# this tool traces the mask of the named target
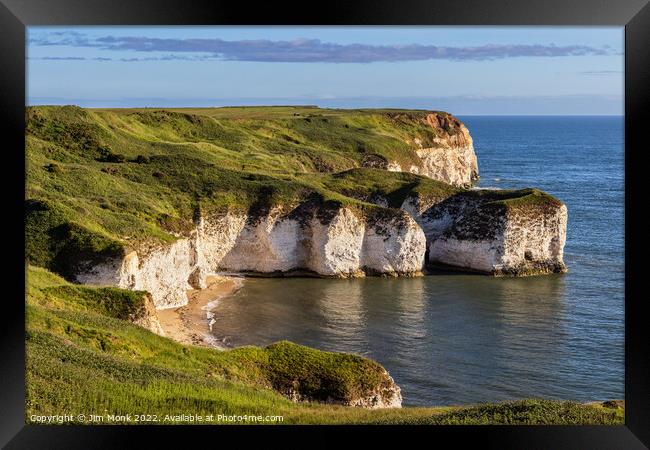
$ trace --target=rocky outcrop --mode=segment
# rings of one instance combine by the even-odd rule
[[[428,263],[436,264],[497,275],[527,275],[566,272],[563,260],[563,251],[566,239],[567,207],[553,197],[532,188],[518,191],[469,191],[452,196],[423,210],[413,199],[408,199],[402,207],[411,211],[427,236],[428,248]]]
[[[402,404],[402,400],[401,389],[394,381],[387,371],[384,371],[386,376],[390,381],[390,385],[381,387],[379,386],[369,392],[367,395],[353,399],[344,404],[348,406],[361,407],[369,409],[390,408],[401,408]]]
[[[425,254],[428,248],[428,263],[496,275],[525,275],[564,272],[563,251],[566,238],[567,207],[552,197],[535,189],[517,191],[464,191],[441,198],[407,197],[400,210],[381,208],[363,213],[348,207],[326,208],[301,205],[292,209],[275,208],[260,216],[229,213],[201,217],[193,232],[171,244],[131,252],[123,257],[110,259],[77,274],[77,281],[88,284],[109,285],[151,292],[156,309],[183,306],[187,301],[186,290],[204,287],[206,275],[219,271],[272,275],[312,275],[326,277],[356,277],[368,275],[419,276],[425,264]],[[375,198],[382,205],[386,201]]]
[[[426,246],[424,235],[415,221],[409,216],[400,211],[391,211],[382,217],[362,215],[349,208],[330,210],[299,211],[300,207],[289,212],[278,208],[273,210],[267,215],[254,219],[245,217],[228,215],[204,222],[199,238],[202,244],[200,254],[204,256],[205,266],[233,272],[283,273],[299,271],[311,272],[320,276],[339,277],[361,276],[369,274],[412,275],[421,271]],[[224,239],[223,230],[228,230]]]
[[[474,150],[472,137],[464,124],[450,114],[442,113],[430,113],[419,117],[404,113],[391,116],[396,120],[407,122],[413,122],[430,127],[431,134],[421,136],[413,136],[406,141],[415,151],[416,158],[406,162],[389,161],[376,156],[368,158],[362,162],[365,167],[373,167],[395,172],[409,172],[426,176],[455,186],[468,187],[479,177],[477,157]]]
[[[384,369],[383,374],[389,381],[389,385],[377,385],[360,394],[351,398],[345,399],[329,396],[324,399],[316,399],[309,395],[302,394],[297,388],[290,387],[280,392],[286,397],[295,402],[310,402],[317,401],[322,403],[364,408],[369,409],[394,408],[402,408],[402,401],[401,388],[396,384],[391,376]]]
[[[110,285],[151,292],[157,309],[183,306],[187,301],[186,291],[203,285],[206,274],[222,271],[269,274],[284,274],[307,273],[328,277],[352,277],[368,275],[414,276],[419,274],[423,266],[426,247],[425,235],[415,221],[403,211],[378,208],[375,212],[361,213],[348,207],[328,208],[311,208],[305,205],[286,211],[278,207],[265,215],[257,216],[240,215],[231,213],[202,217],[189,237],[179,238],[175,243],[131,252],[120,258],[113,258],[77,274],[76,281],[88,284]]]
[[[145,293],[143,305],[137,312],[127,319],[133,323],[161,336],[165,336],[165,333],[159,321],[153,299],[149,293]]]
[[[477,157],[474,150],[472,138],[467,128],[457,119],[450,115],[435,113],[426,115],[426,122],[433,128],[441,131],[439,136],[433,138],[433,145],[425,146],[421,140],[416,138],[414,142],[419,148],[415,151],[420,159],[420,164],[409,167],[407,171],[419,174],[457,186],[469,186],[479,177]]]
[[[151,293],[156,308],[161,309],[181,306],[187,303],[186,291],[193,288],[189,283],[190,277],[195,268],[196,253],[194,248],[195,238],[182,238],[170,245],[159,245],[140,254],[134,250],[122,257],[111,258],[84,271],[77,273],[76,281],[84,284],[117,286],[124,289],[143,290]]]
[[[267,356],[267,364],[262,366],[267,376],[268,386],[295,402],[316,402],[373,409],[380,408],[401,408],[402,397],[400,389],[386,369],[374,361],[352,354],[319,351],[285,341],[281,341],[267,346],[264,350]]]

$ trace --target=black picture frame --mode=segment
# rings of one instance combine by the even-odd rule
[[[422,434],[420,442],[441,443],[440,438],[451,439],[455,448],[474,441],[484,448],[546,448],[633,449],[650,447],[650,351],[644,306],[643,271],[643,248],[639,244],[646,227],[640,214],[647,202],[643,195],[641,158],[646,129],[650,123],[650,52],[650,7],[647,0],[549,0],[534,2],[504,0],[480,1],[372,0],[322,3],[300,2],[267,3],[161,0],[0,0],[0,107],[3,149],[1,168],[5,209],[6,246],[3,253],[7,263],[4,303],[5,312],[1,334],[2,362],[0,366],[0,444],[9,448],[122,448],[152,437],[171,443],[172,439],[183,438],[186,445],[198,445],[197,438],[215,442],[234,437],[241,443],[260,434],[269,439],[282,434],[285,445],[305,447],[305,442],[327,442],[313,439],[342,429],[364,436],[368,443],[406,432]],[[245,432],[240,426],[219,427],[109,426],[102,427],[25,425],[24,300],[24,268],[17,261],[24,258],[24,226],[17,218],[24,206],[24,173],[25,61],[25,27],[35,25],[236,25],[600,25],[625,26],[625,389],[626,417],[624,426],[534,426],[340,427],[252,427],[256,433]],[[317,435],[306,441],[302,435],[306,432]]]

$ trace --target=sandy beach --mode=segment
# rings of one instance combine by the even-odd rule
[[[187,290],[188,304],[182,307],[157,311],[158,318],[166,336],[178,342],[186,344],[222,348],[212,338],[210,331],[210,309],[214,308],[219,300],[236,292],[241,286],[242,278],[220,275],[213,275],[206,278],[207,288],[200,290]]]

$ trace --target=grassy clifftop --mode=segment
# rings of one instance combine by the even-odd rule
[[[71,162],[91,158],[114,162],[141,157],[179,155],[196,158],[202,162],[237,171],[276,173],[335,172],[359,166],[368,157],[400,162],[415,161],[415,137],[425,144],[454,131],[429,126],[424,118],[427,111],[353,110],[323,110],[316,108],[265,107],[257,108],[228,108],[173,110],[89,110],[71,106],[59,107],[31,107],[27,109],[27,131],[29,136],[61,146],[63,151],[56,154]]]
[[[345,205],[355,208],[363,214],[382,214],[387,213],[371,202],[378,196],[387,201],[387,207],[396,208],[410,195],[442,200],[463,190],[422,176],[367,167],[382,161],[396,161],[407,167],[416,159],[415,149],[420,145],[427,146],[435,140],[451,136],[458,131],[446,119],[433,125],[426,119],[430,111],[382,110],[336,110],[311,107],[262,107],[175,109],[84,109],[73,106],[39,106],[26,109],[27,204],[26,208],[27,260],[67,276],[74,272],[69,255],[80,255],[89,263],[150,241],[171,242],[192,230],[199,212],[234,210],[261,215],[275,205],[294,206],[302,202],[334,208]],[[529,201],[546,201],[553,197],[534,191],[503,192],[481,192],[471,195],[489,195],[505,205],[524,205]],[[451,118],[447,113],[435,112],[440,117]]]
[[[301,397],[324,401],[330,398],[336,401],[345,402],[358,398],[376,387],[386,387],[391,384],[382,367],[374,362],[355,355],[319,351],[287,342],[279,342],[265,348],[245,347],[226,352],[197,347],[183,346],[130,323],[143,307],[144,292],[130,291],[114,288],[93,288],[74,285],[43,269],[30,267],[27,274],[29,288],[27,302],[28,408],[41,414],[53,413],[65,406],[84,408],[106,400],[103,406],[108,407],[115,402],[129,402],[128,394],[143,395],[138,390],[144,386],[152,387],[149,408],[156,408],[156,396],[175,395],[195,384],[198,391],[225,391],[234,383],[234,391],[247,391],[252,403],[258,392],[263,406],[265,396],[287,406],[284,399],[272,395],[273,391],[285,392],[290,389]],[[97,384],[87,383],[88,379],[99,380]],[[239,403],[235,402],[228,408],[235,408]],[[183,406],[195,406],[190,402]]]
[[[112,289],[75,286],[44,269],[29,267],[27,301],[27,394],[26,421],[32,415],[69,413],[100,414],[156,414],[161,419],[167,414],[190,412],[194,414],[255,415],[282,415],[286,423],[458,424],[622,424],[624,410],[566,402],[531,400],[465,407],[417,408],[371,410],[313,403],[293,403],[278,393],[289,384],[318,399],[326,395],[353,396],[373,385],[383,382],[381,366],[358,356],[318,351],[286,342],[277,343],[265,348],[245,347],[227,351],[181,345],[123,320],[140,307],[141,293]]]
[[[399,199],[413,189],[450,191],[451,187],[417,176],[360,168],[367,157],[395,160],[414,158],[412,139],[430,140],[447,131],[429,126],[424,119],[426,111],[368,110],[324,110],[306,107],[224,108],[180,110],[88,110],[73,106],[55,107],[27,107],[26,114],[27,198],[26,215],[28,243],[26,254],[28,261],[66,275],[72,272],[69,255],[83,255],[89,261],[122,251],[143,241],[170,242],[194,228],[193,220],[199,211],[238,210],[245,212],[263,212],[275,205],[292,205],[308,199],[315,204],[350,205],[366,212],[377,207],[362,200],[372,190]]]

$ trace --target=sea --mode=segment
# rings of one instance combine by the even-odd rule
[[[561,199],[568,207],[568,227],[564,258],[569,270],[566,274],[520,278],[497,278],[481,275],[451,274],[399,279],[377,278],[338,280],[299,278],[269,279],[249,278],[235,295],[222,299],[214,310],[214,337],[228,346],[266,345],[283,339],[324,350],[350,352],[376,360],[386,368],[402,390],[404,406],[460,405],[528,398],[562,399],[582,402],[624,398],[624,119],[617,116],[460,116],[473,137],[481,177],[476,187],[493,188],[537,187]]]

